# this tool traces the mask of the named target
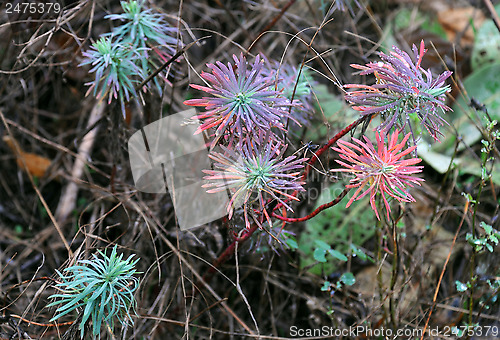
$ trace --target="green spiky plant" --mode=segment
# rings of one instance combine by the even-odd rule
[[[118,42],[109,37],[101,37],[98,41],[94,43],[88,51],[82,52],[86,59],[79,65],[81,66],[89,64],[93,66],[89,72],[96,73],[94,81],[85,84],[90,86],[87,92],[87,96],[91,91],[96,98],[103,98],[108,96],[108,104],[113,98],[119,99],[122,111],[125,117],[125,103],[129,101],[132,96],[137,96],[134,86],[138,84],[141,80],[145,79],[145,75],[142,69],[137,66],[136,61],[141,58],[137,51]]]
[[[100,100],[108,95],[108,104],[114,99],[119,99],[123,116],[125,117],[125,103],[137,95],[135,86],[137,86],[160,65],[170,59],[178,46],[183,45],[176,39],[177,28],[168,26],[165,15],[146,8],[143,0],[129,0],[120,2],[124,13],[108,15],[104,18],[120,22],[112,31],[101,35],[100,39],[92,44],[89,50],[82,52],[84,58],[80,65],[92,65],[90,73],[96,73],[95,79],[85,85],[90,86],[87,95],[93,91],[93,95]],[[161,93],[161,86],[156,76],[153,81],[157,90]],[[169,83],[165,74],[160,74],[165,82]],[[142,90],[147,89],[149,85],[145,84]]]
[[[139,273],[134,269],[138,259],[133,260],[134,254],[123,260],[123,254],[118,255],[116,245],[109,256],[98,250],[100,257],[94,254],[92,260],[80,260],[74,265],[63,270],[70,275],[65,276],[57,270],[57,272],[63,281],[55,286],[63,292],[59,294],[54,294],[49,298],[62,298],[49,304],[48,307],[58,305],[57,313],[50,321],[54,321],[78,309],[83,309],[83,315],[79,326],[81,338],[85,335],[85,325],[90,318],[92,322],[92,338],[100,337],[100,330],[103,322],[107,325],[109,331],[113,333],[114,321],[115,316],[122,323],[133,322],[129,312],[131,308],[135,312],[136,302],[133,294],[138,285],[138,279],[133,275]]]

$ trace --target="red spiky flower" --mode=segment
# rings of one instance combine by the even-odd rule
[[[415,200],[408,191],[408,187],[412,187],[416,184],[420,185],[421,178],[414,177],[414,174],[421,172],[424,166],[414,166],[422,160],[418,158],[403,159],[403,157],[411,153],[417,147],[414,146],[404,149],[409,138],[410,132],[398,143],[399,132],[397,129],[388,139],[388,145],[385,144],[386,133],[382,131],[376,133],[377,149],[365,135],[364,142],[353,137],[355,144],[340,140],[337,143],[338,148],[332,148],[339,153],[341,159],[347,161],[337,160],[335,161],[345,168],[333,170],[336,171],[352,173],[356,176],[351,180],[347,188],[358,188],[347,204],[348,208],[353,202],[370,194],[370,203],[378,219],[380,219],[375,202],[376,195],[381,194],[387,213],[388,220],[390,209],[387,195],[401,202],[414,202]]]

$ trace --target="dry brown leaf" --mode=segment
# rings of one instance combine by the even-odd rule
[[[37,155],[32,153],[28,153],[24,152],[16,142],[9,136],[4,136],[3,140],[9,147],[17,157],[17,164],[22,170],[29,172],[33,176],[39,177],[43,177],[51,164],[51,160],[45,157]]]
[[[458,39],[461,46],[470,46],[474,40],[473,25],[475,29],[478,29],[481,25],[485,18],[482,12],[476,8],[472,7],[463,7],[461,8],[452,8],[440,11],[437,14],[439,23],[441,24],[447,35],[448,39],[452,42],[456,42],[457,36],[462,38]]]

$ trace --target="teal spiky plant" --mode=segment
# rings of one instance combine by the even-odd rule
[[[144,6],[144,1],[129,0],[120,2],[125,13],[108,15],[106,18],[123,22],[123,24],[114,28],[112,32],[103,34],[99,40],[93,44],[89,50],[83,52],[84,60],[79,66],[92,65],[90,73],[96,73],[95,80],[86,84],[90,86],[87,96],[91,91],[98,99],[107,95],[109,104],[113,99],[119,99],[122,112],[125,118],[125,103],[129,101],[131,96],[138,96],[134,88],[147,77],[153,70],[157,69],[159,64],[168,61],[176,48],[177,40],[172,33],[177,32],[177,28],[170,27],[165,19],[165,15],[161,13],[156,13]],[[158,91],[161,93],[161,85],[155,77],[154,82]],[[164,73],[164,80],[168,83]],[[149,85],[145,85],[144,89]]]
[[[105,17],[114,20],[121,20],[123,24],[114,28],[111,34],[126,41],[130,41],[135,46],[142,47],[146,47],[146,42],[150,45],[160,45],[174,51],[177,40],[171,35],[178,30],[173,27],[169,27],[165,20],[165,16],[160,13],[155,13],[150,9],[143,9],[144,1],[138,1],[133,0],[129,1],[122,1],[121,4],[124,13],[120,14],[112,14]]]
[[[141,54],[140,61],[140,66],[144,74],[150,73],[150,68],[149,63],[153,64],[153,69],[157,68],[159,63],[165,62],[170,59],[175,52],[177,45],[183,45],[174,36],[178,31],[176,27],[172,27],[167,23],[165,14],[148,9],[144,5],[144,0],[120,1],[124,13],[107,15],[105,18],[122,22],[120,26],[115,27],[109,35],[116,37],[121,40],[124,44],[133,46]],[[161,87],[156,77],[154,82],[158,91],[161,93]],[[150,54],[151,51],[155,52]]]
[[[108,95],[108,104],[113,98],[119,99],[123,115],[125,116],[125,102],[130,100],[130,95],[137,95],[133,84],[145,78],[143,72],[135,63],[138,57],[137,52],[129,47],[123,45],[118,42],[113,41],[111,37],[103,37],[95,42],[89,50],[82,53],[85,58],[80,66],[90,64],[93,66],[89,73],[96,73],[95,80],[86,84],[90,86],[87,95],[93,90],[93,94],[99,99]]]
[[[115,245],[109,257],[104,253],[98,251],[102,258],[94,254],[92,260],[79,260],[75,265],[65,269],[69,275],[65,276],[57,271],[63,281],[55,286],[63,292],[59,294],[54,294],[49,298],[60,298],[62,299],[51,303],[47,307],[58,305],[57,313],[50,321],[54,321],[63,316],[80,308],[84,309],[83,314],[79,327],[82,339],[85,332],[85,324],[91,317],[93,329],[93,338],[100,337],[100,331],[102,322],[108,325],[110,330],[114,328],[114,316],[122,323],[129,321],[133,323],[129,312],[130,308],[135,312],[136,303],[133,293],[138,287],[138,279],[132,275],[137,273],[134,266],[139,259],[132,260],[133,255],[122,261],[123,253],[118,256]]]

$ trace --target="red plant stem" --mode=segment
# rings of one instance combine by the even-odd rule
[[[236,247],[236,243],[242,243],[249,239],[258,228],[258,226],[255,222],[242,236],[233,240],[233,241],[224,251],[213,263],[213,264],[207,271],[203,276],[203,281],[208,284],[212,277],[212,275],[216,270],[219,267],[229,259],[234,253]]]
[[[241,237],[235,239],[214,262],[212,266],[206,272],[203,277],[203,281],[208,284],[216,270],[233,255],[236,247],[236,243],[243,243],[251,237],[258,228],[258,226],[255,222]],[[337,141],[367,119],[368,119],[373,115],[366,115],[361,117],[339,132],[322,147],[316,151],[313,157],[309,160],[303,173],[300,179],[305,180],[311,168],[311,167],[322,154]],[[283,217],[272,213],[273,216],[281,220],[289,222],[296,222],[305,220],[313,217],[323,210],[324,210],[338,203],[346,194],[350,190],[346,188],[336,199],[319,207],[309,215],[305,217],[296,219]],[[280,203],[274,207],[273,212],[284,205]],[[298,190],[291,194],[295,197],[298,193]],[[193,290],[193,295],[196,294],[197,290]],[[203,286],[200,281],[197,286]]]
[[[306,181],[307,176],[311,169],[313,164],[317,161],[322,154],[341,138],[351,131],[366,120],[372,116],[372,114],[368,115],[364,115],[355,121],[339,132],[324,145],[314,153],[314,155],[309,160],[306,165],[303,173],[301,177],[301,181]],[[274,211],[282,207],[283,205],[280,201],[273,210]],[[296,190],[290,195],[296,197],[299,192],[300,191]],[[285,202],[289,201],[291,199],[287,199]]]
[[[290,218],[281,216],[274,213],[273,212],[272,216],[280,220],[288,222],[300,222],[308,220],[314,217],[322,211],[331,207],[339,203],[346,195],[349,192],[350,188],[345,188],[340,195],[332,201],[328,203],[326,203],[320,206],[311,213],[309,215],[299,218]]]
[[[305,180],[312,166],[322,154],[341,138],[351,131],[368,118],[372,115],[364,115],[355,121],[339,132],[332,138],[323,146],[315,152],[314,156],[310,159],[306,165],[304,172],[301,179]]]

